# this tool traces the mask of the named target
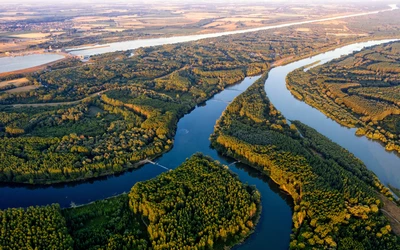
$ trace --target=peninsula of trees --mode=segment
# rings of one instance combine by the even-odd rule
[[[262,172],[266,174],[293,198],[294,205],[293,222],[293,232],[290,245],[291,249],[314,248],[318,249],[327,248],[352,249],[398,249],[400,239],[392,233],[390,224],[380,210],[382,202],[378,197],[378,191],[393,200],[390,191],[380,183],[376,176],[366,168],[364,164],[350,153],[309,127],[297,121],[289,122],[276,110],[267,97],[264,88],[264,83],[267,75],[264,75],[230,104],[216,125],[215,132],[212,136],[212,145],[220,152],[247,163]]]

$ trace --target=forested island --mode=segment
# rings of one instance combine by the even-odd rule
[[[135,184],[129,194],[125,194],[112,198],[95,202],[87,205],[61,210],[58,205],[51,205],[43,207],[30,207],[26,209],[9,209],[0,211],[0,248],[5,250],[10,249],[159,249],[219,249],[228,248],[243,241],[254,229],[260,214],[261,198],[259,192],[254,188],[242,183],[228,168],[209,158],[197,153],[173,171],[166,172],[151,180]]]
[[[320,134],[315,130],[297,121],[288,122],[269,101],[264,90],[266,74],[235,99],[228,107],[216,125],[215,132],[211,138],[212,144],[218,151],[247,163],[268,176],[293,198],[294,205],[293,222],[293,232],[290,245],[291,249],[313,248],[366,249],[398,249],[400,238],[394,234],[388,221],[380,210],[383,204],[378,195],[380,193],[389,198],[389,203],[393,198],[389,190],[381,184],[377,177],[365,167],[363,163],[349,152]]]
[[[311,69],[305,72],[302,68],[294,71],[287,76],[287,86],[296,97],[315,107],[328,116],[346,127],[357,127],[356,135],[364,135],[369,138],[381,141],[385,145],[387,150],[400,152],[400,71],[400,42],[394,42],[386,44],[375,46],[332,61],[326,64]]]

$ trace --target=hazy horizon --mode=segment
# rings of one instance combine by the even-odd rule
[[[287,0],[248,0],[244,2],[240,0],[182,0],[169,0],[167,4],[169,3],[173,3],[175,4],[180,3],[184,4],[189,3],[195,4],[196,3],[209,3],[213,4],[224,3],[239,3],[243,4],[251,2],[252,3],[280,3],[278,2],[287,3],[310,3],[314,4],[319,3],[336,3],[340,2],[351,3],[364,3],[368,2],[373,3],[387,3],[398,4],[400,1],[376,0]],[[57,3],[59,5],[68,5],[72,3],[104,3],[108,4],[129,3],[154,4],[152,3],[162,3],[166,4],[166,2],[161,0],[118,0],[114,1],[110,0],[71,0],[66,3],[65,2]],[[2,3],[10,4],[25,3],[39,3],[54,4],[54,0],[6,0]]]

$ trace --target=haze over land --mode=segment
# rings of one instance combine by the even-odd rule
[[[400,11],[393,2],[379,1],[179,1],[72,1],[56,4],[52,1],[17,0],[0,6],[0,201],[0,249],[194,249],[322,249],[400,249],[400,30]]]

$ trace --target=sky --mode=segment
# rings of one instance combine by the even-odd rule
[[[143,4],[152,4],[163,3],[161,4],[169,3],[173,4],[196,3],[208,3],[212,4],[231,3],[239,3],[241,4],[253,2],[254,3],[277,3],[281,2],[287,4],[305,4],[310,3],[314,4],[321,3],[328,3],[332,4],[339,3],[361,3],[365,5],[367,2],[374,3],[396,4],[400,5],[400,0],[70,0],[66,1],[46,0],[0,0],[0,8],[5,5],[9,4],[14,5],[19,4],[40,5],[41,3],[50,4],[55,4],[56,1],[60,5],[70,5],[74,3],[92,3],[101,4],[105,3],[118,4],[124,3]]]
[[[208,2],[212,3],[225,2],[237,3],[252,2],[273,3],[280,2],[308,2],[312,3],[341,2],[378,2],[399,3],[399,0],[391,0],[393,1],[387,0],[245,0],[247,1],[239,0],[169,0],[166,2],[175,3],[201,3]],[[124,2],[129,3],[154,3],[161,2],[165,3],[165,0],[70,0],[65,2],[67,3],[77,2],[78,3],[87,2],[100,3],[98,2],[107,3],[115,3],[120,2],[120,3]],[[41,2],[52,3],[56,2],[53,0],[0,0],[0,3],[39,3]]]

